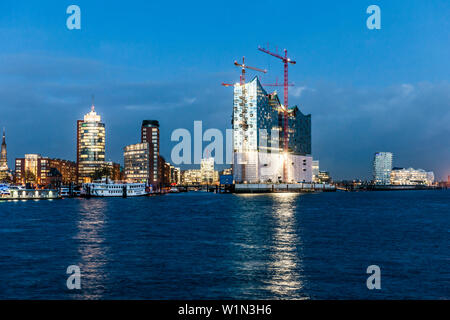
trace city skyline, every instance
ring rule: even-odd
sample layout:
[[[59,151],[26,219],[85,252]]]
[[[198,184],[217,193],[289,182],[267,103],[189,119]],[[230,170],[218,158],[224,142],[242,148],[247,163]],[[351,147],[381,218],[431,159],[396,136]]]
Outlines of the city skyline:
[[[448,140],[450,115],[448,106],[450,87],[448,81],[449,67],[446,61],[449,45],[439,27],[446,19],[447,3],[438,1],[429,6],[415,0],[410,3],[379,1],[383,16],[382,29],[375,32],[365,28],[365,5],[356,2],[342,3],[326,2],[329,12],[324,12],[319,4],[293,4],[293,9],[286,17],[288,32],[282,33],[264,28],[261,21],[255,20],[255,28],[244,34],[238,32],[238,27],[226,22],[242,13],[225,11],[223,19],[214,14],[224,4],[217,4],[191,9],[186,4],[178,3],[173,16],[181,21],[162,30],[156,27],[162,18],[154,16],[145,26],[143,13],[157,9],[166,10],[164,3],[157,8],[143,2],[132,2],[120,19],[111,19],[123,9],[113,3],[106,13],[99,4],[79,1],[83,16],[82,30],[74,32],[65,29],[65,6],[44,1],[38,4],[19,3],[12,8],[9,4],[1,4],[0,37],[5,39],[2,55],[0,81],[6,86],[0,92],[3,102],[0,126],[7,129],[9,167],[13,167],[13,160],[27,153],[37,153],[70,160],[75,160],[74,119],[80,119],[89,105],[91,93],[95,93],[97,109],[107,124],[107,160],[122,163],[122,147],[140,141],[135,129],[143,119],[158,119],[161,124],[161,154],[168,159],[174,143],[170,143],[170,133],[177,128],[193,129],[193,120],[202,120],[205,128],[230,129],[231,90],[220,87],[220,82],[238,82],[239,74],[231,62],[244,54],[251,64],[268,70],[263,82],[272,82],[282,78],[282,65],[257,51],[257,46],[269,44],[271,49],[287,47],[298,64],[290,69],[290,77],[296,86],[290,89],[290,104],[299,106],[305,114],[312,114],[313,157],[337,179],[371,178],[371,159],[375,151],[392,151],[401,165],[433,170],[438,180],[445,180],[450,170]],[[219,21],[212,30],[205,30],[197,38],[185,36],[213,18]],[[39,8],[47,12],[45,20],[34,12]],[[280,21],[281,8],[275,8],[275,20]],[[255,11],[255,16],[271,3],[267,2]],[[180,28],[189,16],[189,24],[185,30]],[[107,26],[97,20],[115,20]],[[208,16],[202,23],[195,17]],[[217,41],[210,39],[225,39],[227,44]],[[126,43],[127,51],[119,50]],[[30,136],[30,131],[40,132]]]

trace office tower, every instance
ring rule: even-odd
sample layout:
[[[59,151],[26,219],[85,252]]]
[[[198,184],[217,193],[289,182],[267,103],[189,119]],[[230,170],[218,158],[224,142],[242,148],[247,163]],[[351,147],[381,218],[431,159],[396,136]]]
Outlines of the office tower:
[[[125,180],[129,182],[144,182],[149,183],[150,178],[153,174],[153,170],[150,170],[150,155],[149,142],[144,142],[146,143],[142,143],[126,146],[124,149],[124,170]]]
[[[0,162],[0,171],[8,171],[7,154],[7,148],[5,134],[5,129],[3,129],[3,135],[1,147]]]
[[[427,172],[423,169],[403,168],[393,168],[391,172],[391,185],[425,185],[429,186],[433,184],[434,180],[434,172]]]
[[[374,179],[374,183],[378,185],[390,185],[390,177],[392,169],[393,154],[390,152],[377,152],[374,157],[373,168]]]
[[[160,184],[162,180],[163,170],[162,159],[160,159],[160,145],[159,122],[156,120],[143,120],[141,128],[141,143],[148,143],[149,147],[149,184],[151,184],[155,187]]]
[[[77,163],[78,169],[77,173],[78,179],[78,183],[82,183],[91,182],[93,176],[96,171],[104,168],[105,162],[105,124],[101,122],[101,117],[95,111],[95,107],[91,106],[91,111],[85,115],[83,120],[77,120]]]

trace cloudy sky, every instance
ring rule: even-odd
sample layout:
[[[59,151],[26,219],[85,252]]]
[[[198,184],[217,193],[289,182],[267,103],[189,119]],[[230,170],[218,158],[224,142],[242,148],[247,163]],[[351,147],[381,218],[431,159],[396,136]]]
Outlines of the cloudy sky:
[[[269,70],[262,82],[282,81],[282,63],[256,50],[259,44],[276,51],[285,48],[298,63],[290,68],[290,79],[296,85],[290,89],[290,104],[297,104],[303,112],[312,114],[313,130],[313,154],[335,179],[370,177],[373,152],[390,151],[395,154],[394,166],[432,169],[440,179],[450,175],[450,56],[449,29],[450,5],[448,1],[285,1],[283,7],[276,1],[101,1],[19,1],[0,2],[0,126],[6,127],[10,167],[14,162],[14,158],[33,153],[74,160],[76,156],[76,123],[89,109],[93,93],[97,109],[107,126],[107,159],[122,163],[122,147],[139,141],[139,129],[142,119],[158,119],[161,125],[161,152],[170,162],[170,152],[175,143],[170,141],[171,132],[177,128],[193,129],[193,120],[203,120],[203,129],[214,128],[224,130],[231,127],[232,89],[222,87],[220,82],[237,82],[240,70],[233,66],[233,61],[245,55],[248,64]],[[375,3],[381,7],[381,30],[369,30],[366,26],[366,7]],[[66,8],[75,3],[81,8],[81,30],[68,30],[66,26]]]

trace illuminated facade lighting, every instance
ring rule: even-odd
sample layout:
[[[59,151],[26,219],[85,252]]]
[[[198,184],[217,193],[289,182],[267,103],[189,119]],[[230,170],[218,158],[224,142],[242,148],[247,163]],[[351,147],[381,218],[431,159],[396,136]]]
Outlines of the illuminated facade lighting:
[[[78,169],[77,173],[78,179],[78,183],[86,183],[92,181],[92,177],[96,170],[103,168],[105,163],[105,124],[101,122],[101,117],[95,112],[95,108],[93,105],[91,111],[84,116],[84,120],[77,120],[77,163]]]

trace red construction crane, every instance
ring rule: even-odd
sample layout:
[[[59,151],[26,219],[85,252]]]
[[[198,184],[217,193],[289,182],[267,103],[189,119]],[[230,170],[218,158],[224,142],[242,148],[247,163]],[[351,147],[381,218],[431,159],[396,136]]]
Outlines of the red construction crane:
[[[284,49],[284,57],[276,53],[271,52],[267,49],[258,46],[258,50],[280,59],[284,64],[284,121],[283,136],[284,146],[284,152],[287,153],[288,149],[288,89],[289,85],[288,80],[288,68],[289,64],[296,64],[296,61],[291,60],[287,55],[287,51],[288,50]],[[286,180],[287,174],[287,167],[285,163],[284,168],[284,176]]]
[[[242,72],[240,78],[240,85],[244,85],[245,83],[245,79],[246,69],[250,69],[256,71],[267,73],[267,70],[265,70],[249,66],[245,64],[245,57],[243,57],[242,60],[242,64],[238,63],[235,59],[234,64],[235,65],[241,68]],[[230,86],[234,86],[234,84],[224,83],[222,83],[222,85],[227,87]]]

